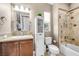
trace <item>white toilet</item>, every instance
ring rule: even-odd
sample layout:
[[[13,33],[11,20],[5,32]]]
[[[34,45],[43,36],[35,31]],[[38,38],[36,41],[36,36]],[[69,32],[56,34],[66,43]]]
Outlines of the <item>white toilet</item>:
[[[50,56],[54,56],[58,54],[59,54],[59,50],[58,47],[52,44],[52,37],[46,37],[45,40],[46,45],[48,46],[48,50],[50,50],[48,52]]]

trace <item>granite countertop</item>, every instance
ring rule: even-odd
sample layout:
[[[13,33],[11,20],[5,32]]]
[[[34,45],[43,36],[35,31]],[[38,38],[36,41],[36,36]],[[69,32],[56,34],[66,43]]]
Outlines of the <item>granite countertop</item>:
[[[0,39],[0,42],[4,42],[11,41],[22,40],[26,40],[33,39],[33,36],[31,35],[25,35],[23,36],[16,36],[6,37],[2,39]]]

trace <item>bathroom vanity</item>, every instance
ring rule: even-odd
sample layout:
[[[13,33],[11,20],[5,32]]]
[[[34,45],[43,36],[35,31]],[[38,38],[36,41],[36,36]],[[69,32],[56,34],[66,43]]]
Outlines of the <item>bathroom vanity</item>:
[[[28,36],[14,36],[3,39],[0,40],[0,55],[3,56],[32,56],[33,54],[33,37],[30,35],[26,35]]]

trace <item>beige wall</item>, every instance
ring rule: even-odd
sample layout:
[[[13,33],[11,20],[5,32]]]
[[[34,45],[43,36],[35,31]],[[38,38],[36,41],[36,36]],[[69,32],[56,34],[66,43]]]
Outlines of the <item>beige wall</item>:
[[[79,7],[79,3],[71,3],[70,8],[72,9],[78,7]]]
[[[7,3],[3,4],[4,3],[0,3],[0,17],[3,16],[5,16],[7,20],[8,21],[4,21],[6,22],[2,25],[0,25],[0,34],[12,33],[11,32],[11,5]]]
[[[34,28],[34,22],[33,22],[35,17],[35,13],[37,13],[38,11],[48,11],[52,13],[52,18],[51,18],[52,20],[51,21],[53,21],[51,22],[52,23],[52,33],[51,32],[47,33],[47,35],[50,35],[50,33],[52,34],[53,33],[52,38],[54,34],[54,39],[58,39],[58,8],[68,9],[68,5],[67,4],[53,4],[52,9],[51,9],[51,5],[47,4],[46,3],[44,4],[43,3],[41,4],[40,2],[39,4],[33,4],[33,3],[32,4],[24,4],[24,6],[30,7],[32,11],[32,14],[31,13],[32,31],[34,35],[34,29],[33,28]],[[7,18],[7,22],[4,25],[0,26],[2,28],[0,29],[0,33],[10,33],[11,32],[11,12],[10,11],[11,11],[11,7],[10,4],[0,4],[0,13],[2,13],[2,14],[0,14],[1,15],[3,14],[3,15],[6,15]],[[14,15],[12,16],[12,21],[14,21],[14,24],[16,24],[15,19],[16,19],[16,17],[15,14],[12,12],[12,15]],[[16,31],[16,28],[14,30]],[[14,26],[15,27],[15,25]],[[7,28],[5,29],[5,28]],[[52,12],[51,11],[52,11]]]
[[[53,34],[53,38],[57,40],[58,42],[58,8],[60,8],[68,10],[69,8],[67,4],[61,3],[55,3],[57,4],[53,4],[52,9],[52,17],[53,17],[52,21],[53,19],[52,23],[54,24],[52,24]]]

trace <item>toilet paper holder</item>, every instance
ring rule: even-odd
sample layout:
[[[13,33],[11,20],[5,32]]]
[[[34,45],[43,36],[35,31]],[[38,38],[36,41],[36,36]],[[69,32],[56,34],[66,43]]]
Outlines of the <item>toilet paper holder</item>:
[[[0,19],[0,23],[1,25],[5,23],[5,20],[7,20],[5,16],[1,16]]]

